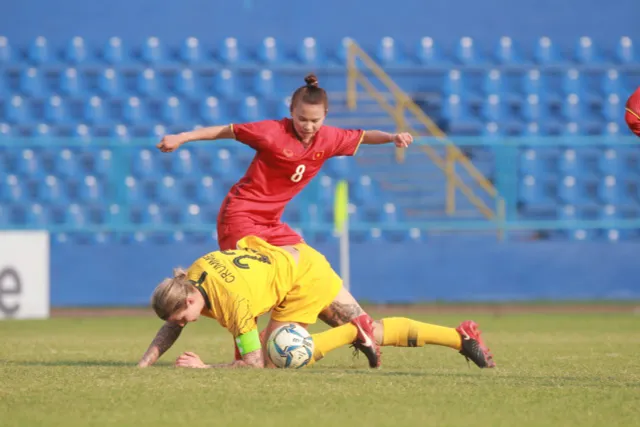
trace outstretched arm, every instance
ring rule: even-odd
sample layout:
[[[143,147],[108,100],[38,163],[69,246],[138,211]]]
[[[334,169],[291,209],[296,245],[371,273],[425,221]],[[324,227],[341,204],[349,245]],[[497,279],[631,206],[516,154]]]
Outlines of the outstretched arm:
[[[413,142],[413,138],[411,134],[404,132],[403,133],[393,134],[381,131],[375,130],[366,131],[362,140],[362,144],[367,144],[372,145],[383,144],[387,143],[394,142],[397,147],[405,148]]]
[[[234,135],[231,125],[226,125],[222,126],[215,126],[198,129],[173,135],[167,135],[155,146],[163,152],[173,152],[183,144],[193,141],[202,140],[233,139]]]
[[[231,363],[223,364],[210,365],[203,362],[198,355],[192,352],[186,352],[179,356],[175,364],[176,367],[196,368],[264,368],[264,359],[262,349],[250,352],[244,355],[243,356],[242,360],[237,360]]]
[[[156,335],[156,336],[147,350],[139,362],[137,367],[147,367],[153,365],[175,342],[181,334],[183,327],[177,324],[169,322],[165,322]]]

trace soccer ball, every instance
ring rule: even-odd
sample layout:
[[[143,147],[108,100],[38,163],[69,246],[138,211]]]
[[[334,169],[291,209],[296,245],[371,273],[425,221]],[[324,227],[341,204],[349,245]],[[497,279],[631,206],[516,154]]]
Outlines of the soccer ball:
[[[311,359],[313,355],[314,347],[313,339],[306,329],[297,324],[294,323],[282,326],[272,332],[267,343],[267,352],[273,364],[280,368],[300,368],[306,365]]]

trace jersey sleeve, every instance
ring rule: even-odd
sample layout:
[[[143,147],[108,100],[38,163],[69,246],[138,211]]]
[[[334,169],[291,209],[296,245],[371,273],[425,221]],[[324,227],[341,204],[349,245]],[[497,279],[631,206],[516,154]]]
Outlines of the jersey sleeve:
[[[266,120],[262,121],[238,124],[231,124],[231,128],[234,134],[234,139],[251,147],[258,151],[268,148],[268,147],[273,139],[271,137],[277,127],[277,122],[272,120]]]
[[[364,137],[365,131],[363,130],[345,130],[347,129],[334,128],[334,133],[333,138],[335,142],[335,148],[333,156],[351,156],[355,155]]]

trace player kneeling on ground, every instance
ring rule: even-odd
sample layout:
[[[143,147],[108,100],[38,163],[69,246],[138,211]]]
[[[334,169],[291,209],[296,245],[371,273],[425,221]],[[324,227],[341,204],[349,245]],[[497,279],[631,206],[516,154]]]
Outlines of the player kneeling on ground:
[[[173,344],[186,324],[197,320],[202,315],[215,319],[234,335],[243,359],[221,365],[206,365],[195,353],[185,352],[176,360],[176,366],[198,368],[227,367],[269,367],[273,366],[264,353],[256,322],[257,317],[271,311],[271,318],[263,336],[269,337],[272,331],[286,324],[297,323],[304,327],[320,319],[352,318],[351,322],[312,336],[314,344],[314,353],[309,365],[322,358],[331,351],[344,345],[353,344],[365,354],[371,367],[380,367],[380,346],[420,347],[426,344],[444,345],[453,348],[482,368],[495,366],[491,354],[482,341],[477,325],[467,320],[455,329],[415,321],[405,318],[387,318],[371,323],[367,314],[354,317],[345,312],[344,296],[349,294],[342,287],[342,282],[323,256],[309,247],[302,250],[294,247],[275,247],[254,236],[249,236],[239,241],[237,250],[212,252],[200,258],[186,271],[176,270],[173,278],[164,280],[155,290],[152,297],[152,305],[157,315],[167,322],[139,363],[140,367],[150,366]],[[365,331],[373,329],[374,339]]]

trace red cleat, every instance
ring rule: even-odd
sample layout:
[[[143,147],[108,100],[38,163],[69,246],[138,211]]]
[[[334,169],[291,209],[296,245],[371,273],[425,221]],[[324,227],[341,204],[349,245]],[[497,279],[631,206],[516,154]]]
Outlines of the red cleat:
[[[496,366],[491,353],[484,343],[481,337],[481,332],[478,328],[478,325],[474,321],[468,320],[461,323],[456,329],[462,339],[462,348],[459,352],[468,360],[472,360],[479,368],[492,368]]]
[[[351,322],[357,329],[358,335],[353,344],[353,347],[364,354],[368,360],[371,368],[379,368],[381,364],[381,355],[380,348],[375,339],[374,333],[373,320],[369,315],[365,313],[355,318]]]

